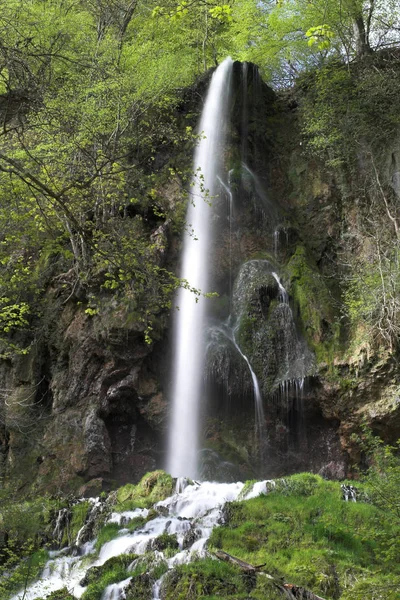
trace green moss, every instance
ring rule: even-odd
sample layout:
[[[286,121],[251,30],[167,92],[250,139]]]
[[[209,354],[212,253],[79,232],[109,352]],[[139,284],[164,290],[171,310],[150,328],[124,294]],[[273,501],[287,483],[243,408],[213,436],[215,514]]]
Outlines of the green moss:
[[[304,246],[299,245],[286,266],[285,273],[290,281],[289,293],[293,298],[300,314],[300,324],[303,332],[310,346],[315,352],[318,362],[332,362],[333,357],[340,349],[339,341],[340,330],[334,309],[330,292],[316,265],[308,255]]]
[[[117,523],[108,523],[101,528],[98,532],[96,538],[96,543],[95,545],[96,551],[99,551],[104,544],[114,539],[118,536],[118,533],[121,528]]]
[[[151,519],[146,519],[143,517],[137,517],[133,519],[125,526],[128,530],[132,532],[140,528],[149,520],[153,519],[156,515],[152,514],[150,518]],[[150,515],[150,510],[149,512],[149,517]]]
[[[103,565],[90,568],[86,573],[82,583],[83,586],[91,585],[95,583],[109,572],[113,571],[126,570],[131,563],[137,558],[137,554],[124,554],[114,557],[113,557],[106,561]]]
[[[122,512],[127,510],[131,510],[135,508],[149,508],[155,503],[166,498],[173,493],[174,490],[172,477],[163,471],[159,470],[151,473],[147,473],[137,485],[128,484],[118,490],[117,495],[117,503],[114,509],[118,512]]]
[[[331,493],[337,494],[338,490],[337,485],[326,481],[321,477],[317,475],[309,473],[298,473],[284,479],[276,480],[275,487],[275,492],[285,495],[311,496],[320,490],[324,490]]]
[[[65,546],[73,544],[75,541],[79,531],[85,523],[88,513],[92,505],[87,501],[76,503],[72,508],[72,517],[69,526],[65,529],[61,543],[61,546]]]
[[[239,346],[243,352],[248,354],[252,349],[253,336],[257,329],[257,325],[258,325],[256,316],[251,315],[247,313],[241,315],[237,332],[237,338]]]
[[[257,481],[256,479],[251,479],[253,480],[247,480],[244,485],[244,486],[239,495],[238,499],[240,500],[244,499],[248,492],[249,493],[250,492],[254,485]]]
[[[128,577],[127,567],[124,561],[117,561],[112,559],[103,565],[101,573],[96,573],[94,577],[95,580],[90,583],[82,596],[82,600],[100,600],[101,597],[106,587],[114,583],[122,581]]]

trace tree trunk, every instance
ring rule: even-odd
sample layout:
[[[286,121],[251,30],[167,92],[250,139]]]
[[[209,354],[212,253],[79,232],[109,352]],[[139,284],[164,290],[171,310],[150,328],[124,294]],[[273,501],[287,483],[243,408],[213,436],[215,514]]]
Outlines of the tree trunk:
[[[356,48],[357,56],[360,57],[366,56],[372,52],[365,27],[363,16],[360,14],[353,17],[353,27],[355,38],[356,44]]]

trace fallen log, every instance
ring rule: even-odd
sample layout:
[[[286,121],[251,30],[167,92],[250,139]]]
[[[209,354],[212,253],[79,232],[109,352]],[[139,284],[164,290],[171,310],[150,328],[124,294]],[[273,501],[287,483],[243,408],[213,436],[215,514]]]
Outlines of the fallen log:
[[[290,583],[282,583],[274,577],[259,570],[266,565],[265,564],[254,566],[223,551],[219,550],[213,554],[219,559],[235,565],[248,574],[259,574],[270,579],[272,584],[281,592],[284,597],[290,600],[324,600],[323,598],[304,588]]]
[[[256,572],[260,569],[265,566],[265,563],[258,566],[254,566],[225,552],[223,551],[218,551],[214,553],[217,558],[226,562],[230,562],[234,564],[244,571],[251,572]]]

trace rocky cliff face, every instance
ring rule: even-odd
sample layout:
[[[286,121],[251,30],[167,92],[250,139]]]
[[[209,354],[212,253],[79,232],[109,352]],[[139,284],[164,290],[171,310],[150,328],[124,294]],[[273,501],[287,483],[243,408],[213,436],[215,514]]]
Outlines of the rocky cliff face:
[[[107,337],[96,331],[96,321],[71,304],[58,313],[59,320],[52,333],[53,346],[44,345],[28,356],[18,358],[13,364],[3,365],[2,371],[7,380],[6,433],[3,454],[6,471],[20,487],[36,484],[49,490],[76,489],[89,481],[91,494],[120,482],[137,480],[143,473],[154,469],[159,459],[160,439],[164,424],[165,402],[160,391],[159,371],[153,372],[156,363],[159,370],[161,361],[156,362],[157,348],[150,349],[144,342],[142,332],[128,326],[108,332]]]
[[[229,175],[216,202],[217,242],[212,251],[211,271],[219,297],[211,300],[213,314],[206,370],[208,400],[203,455],[204,477],[230,478],[280,474],[307,469],[338,478],[350,473],[349,465],[362,458],[351,436],[364,421],[391,442],[400,435],[400,393],[397,362],[392,350],[364,338],[348,324],[341,309],[345,268],[341,264],[341,242],[357,219],[356,178],[344,185],[343,174],[306,148],[301,111],[296,97],[279,97],[263,84],[255,67],[235,64],[231,140],[224,158]],[[87,315],[75,296],[62,303],[59,299],[59,280],[49,283],[49,312],[38,325],[31,353],[0,364],[1,412],[0,448],[3,469],[12,483],[25,490],[33,485],[42,490],[72,489],[94,494],[117,483],[136,481],[146,472],[163,465],[163,443],[168,411],[169,367],[169,320],[163,317],[159,341],[147,346],[141,327],[116,305],[112,314]],[[381,181],[398,195],[399,136],[392,136],[379,165]],[[254,433],[254,393],[250,372],[234,341],[250,361],[263,393],[265,415],[262,438]],[[177,263],[178,238],[162,232],[168,238],[162,247],[170,262]],[[155,159],[166,167],[177,158],[161,155]],[[173,198],[175,188],[172,184],[159,191]],[[193,99],[179,108],[182,114],[193,108]],[[229,326],[231,333],[227,336],[221,325]]]

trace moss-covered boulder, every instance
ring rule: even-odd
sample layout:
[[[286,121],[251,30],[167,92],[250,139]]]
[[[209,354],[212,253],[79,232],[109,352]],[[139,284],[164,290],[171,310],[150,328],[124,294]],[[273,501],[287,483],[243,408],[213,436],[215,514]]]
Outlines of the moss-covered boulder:
[[[125,572],[130,564],[137,558],[137,554],[121,554],[121,555],[108,559],[103,565],[91,567],[86,573],[84,577],[80,582],[80,586],[84,587],[88,586],[100,580],[110,572],[120,572],[121,568]]]
[[[137,485],[128,484],[119,489],[117,493],[116,504],[113,509],[119,512],[126,510],[130,510],[136,508],[149,508],[154,504],[166,498],[172,494],[174,490],[173,480],[171,476],[160,470],[149,473],[147,473]]]
[[[156,538],[150,541],[148,546],[148,550],[155,551],[166,551],[173,552],[178,550],[179,546],[176,535],[168,534],[169,533],[164,533]]]
[[[297,329],[287,295],[270,262],[266,260],[252,260],[243,264],[235,281],[233,297],[234,314],[236,319],[236,341],[241,351],[248,359],[260,383],[265,397],[273,394],[281,383],[303,378],[313,372],[313,358]]]
[[[131,574],[132,578],[128,586],[125,591],[125,596],[126,600],[147,600],[153,597],[153,587],[156,581],[157,581],[167,572],[168,568],[166,561],[159,557],[159,555],[153,553],[149,553],[138,558],[133,565],[133,570]]]

